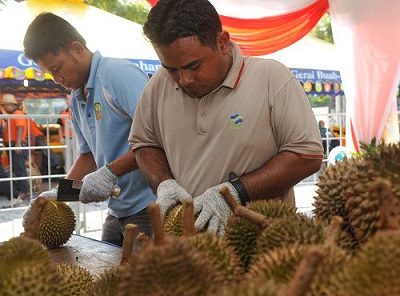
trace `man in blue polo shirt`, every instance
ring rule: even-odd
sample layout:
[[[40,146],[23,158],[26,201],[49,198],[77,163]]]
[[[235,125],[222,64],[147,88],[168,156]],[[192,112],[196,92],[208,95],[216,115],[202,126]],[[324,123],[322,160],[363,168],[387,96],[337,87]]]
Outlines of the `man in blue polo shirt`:
[[[136,162],[134,153],[129,149],[128,137],[136,105],[148,78],[146,74],[128,60],[102,57],[98,51],[93,53],[87,48],[85,40],[70,23],[51,13],[42,13],[35,18],[28,28],[24,40],[24,54],[34,61],[45,71],[51,74],[55,82],[71,90],[71,118],[80,149],[80,154],[67,174],[68,179],[82,180],[83,184],[79,198],[82,203],[100,202],[108,199],[117,185],[122,189],[119,198],[110,198],[108,202],[108,215],[103,226],[102,240],[122,246],[124,226],[128,223],[137,224],[141,233],[151,236],[151,223],[146,208],[150,202],[154,201],[155,197],[138,168]],[[43,193],[38,196],[57,197],[57,187]],[[29,207],[24,215],[24,224],[29,214]]]

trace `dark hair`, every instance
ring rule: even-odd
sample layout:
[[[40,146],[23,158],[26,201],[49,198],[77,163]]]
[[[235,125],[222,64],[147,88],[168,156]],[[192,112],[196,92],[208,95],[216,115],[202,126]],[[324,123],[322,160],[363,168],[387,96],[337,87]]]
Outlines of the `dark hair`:
[[[143,27],[144,34],[148,37],[151,43],[156,46],[168,46],[177,39],[187,37],[194,36],[198,37],[202,45],[207,45],[213,48],[216,48],[216,37],[222,30],[222,25],[218,14],[213,5],[207,0],[160,0],[150,11],[146,22]]]
[[[45,12],[38,15],[29,26],[25,34],[23,43],[25,56],[35,61],[39,60],[49,53],[54,54],[58,54],[60,51],[68,49],[72,42],[77,41],[86,47],[86,41],[72,25],[64,19],[52,13]]]

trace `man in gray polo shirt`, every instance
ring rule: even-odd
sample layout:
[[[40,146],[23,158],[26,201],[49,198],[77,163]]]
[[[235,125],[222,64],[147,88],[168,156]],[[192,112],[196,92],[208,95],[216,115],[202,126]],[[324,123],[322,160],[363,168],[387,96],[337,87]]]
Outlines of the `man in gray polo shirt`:
[[[219,16],[208,0],[161,0],[151,9],[143,31],[152,43],[163,66],[155,74],[146,87],[137,107],[129,139],[132,148],[135,152],[138,165],[152,188],[157,194],[157,199],[163,219],[169,210],[187,198],[193,198],[196,219],[195,226],[198,231],[207,226],[207,231],[223,235],[228,218],[232,213],[219,192],[225,185],[237,201],[245,205],[248,201],[264,199],[280,199],[294,205],[293,185],[319,170],[323,157],[323,150],[317,124],[308,100],[300,84],[287,67],[276,61],[243,56],[238,45],[231,41],[228,32],[223,31]]]

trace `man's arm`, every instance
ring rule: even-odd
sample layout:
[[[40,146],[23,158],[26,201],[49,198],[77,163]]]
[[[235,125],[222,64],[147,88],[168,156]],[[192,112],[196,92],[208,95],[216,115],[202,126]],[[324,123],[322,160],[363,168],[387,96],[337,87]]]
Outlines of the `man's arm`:
[[[120,176],[122,176],[138,168],[138,166],[136,160],[135,153],[132,151],[128,151],[128,152],[121,156],[117,159],[113,161],[108,164],[109,168],[116,174]]]
[[[322,159],[311,159],[303,158],[296,153],[288,152],[282,152],[278,154],[264,165],[255,171],[240,177],[240,179],[247,191],[250,200],[255,200],[272,198],[280,195],[292,187],[305,178],[320,170]]]
[[[138,166],[145,177],[150,187],[152,188],[153,192],[156,192],[159,184],[163,181],[174,178],[171,172],[165,153],[162,149],[150,147],[143,147],[135,150],[136,159]]]
[[[85,154],[80,154],[74,162],[72,166],[67,174],[66,178],[68,179],[81,180],[86,175],[97,170],[97,167],[93,156],[92,153],[87,153]]]

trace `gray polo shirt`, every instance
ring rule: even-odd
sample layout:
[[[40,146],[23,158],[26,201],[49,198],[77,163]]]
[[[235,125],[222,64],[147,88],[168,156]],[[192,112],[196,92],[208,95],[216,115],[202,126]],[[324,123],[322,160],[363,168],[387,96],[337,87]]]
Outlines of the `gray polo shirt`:
[[[194,197],[199,195],[209,188],[228,180],[228,173],[233,171],[240,175],[254,171],[280,152],[291,151],[305,158],[323,159],[323,151],[318,126],[306,95],[299,82],[292,74],[289,69],[277,61],[250,57],[243,57],[238,46],[232,42],[233,58],[233,65],[223,83],[208,95],[200,99],[191,97],[177,86],[169,77],[167,71],[161,67],[150,80],[139,102],[135,115],[129,139],[132,148],[149,147],[162,148],[165,152],[173,175],[179,184],[187,190]],[[293,188],[282,197],[287,201],[294,205]]]

